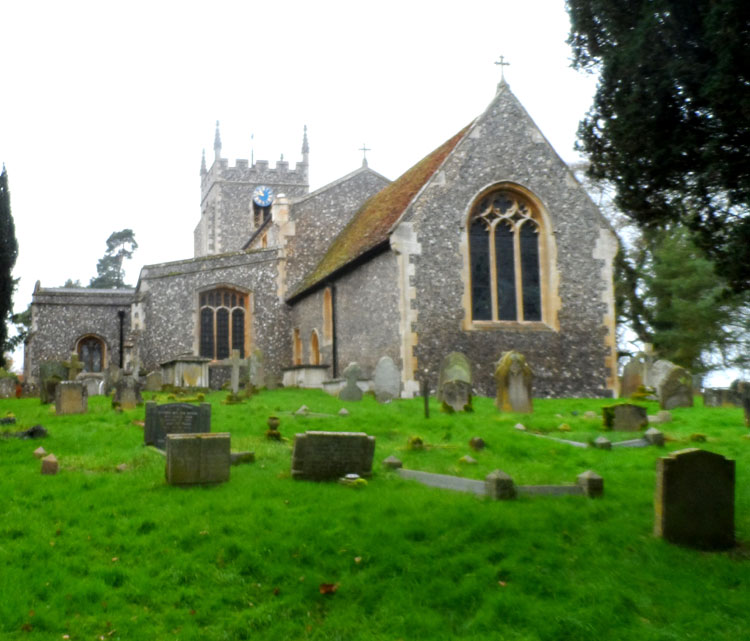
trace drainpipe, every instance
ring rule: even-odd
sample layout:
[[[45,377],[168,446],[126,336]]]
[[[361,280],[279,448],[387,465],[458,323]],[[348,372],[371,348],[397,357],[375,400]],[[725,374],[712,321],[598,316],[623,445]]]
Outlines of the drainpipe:
[[[331,302],[332,346],[332,378],[338,378],[338,366],[337,343],[336,320],[336,290],[335,286],[332,282],[329,286],[331,293]]]
[[[119,309],[118,313],[119,321],[119,366],[121,370],[123,368],[124,360],[124,327],[125,311]]]

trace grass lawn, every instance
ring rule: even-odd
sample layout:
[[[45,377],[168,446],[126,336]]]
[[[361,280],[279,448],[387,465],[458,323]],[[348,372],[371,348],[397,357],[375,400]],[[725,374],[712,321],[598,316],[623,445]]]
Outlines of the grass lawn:
[[[342,402],[321,392],[289,389],[263,392],[241,405],[222,405],[224,393],[211,393],[213,431],[231,431],[233,451],[255,450],[256,463],[231,468],[231,482],[217,486],[180,488],[164,484],[164,457],[142,445],[144,408],[116,414],[105,397],[90,398],[88,415],[59,416],[36,399],[0,400],[0,417],[12,411],[18,422],[4,431],[22,430],[40,422],[50,433],[44,440],[0,439],[0,639],[158,639],[231,640],[235,639],[522,640],[744,640],[750,627],[750,446],[740,409],[687,408],[673,410],[673,422],[659,427],[670,437],[665,448],[582,450],[514,430],[516,423],[563,438],[587,441],[601,435],[600,423],[582,416],[612,401],[575,399],[536,400],[533,415],[498,414],[491,399],[475,399],[473,414],[442,414],[433,399],[430,419],[424,419],[421,398],[379,405],[368,395],[360,402]],[[655,461],[667,451],[699,446],[737,460],[736,549],[709,554],[665,543],[652,535]],[[363,431],[376,437],[374,475],[364,489],[290,479],[290,457],[294,433],[315,429]],[[573,483],[578,474],[591,468],[605,478],[605,497],[529,497],[500,502],[422,486],[385,470],[379,462],[393,453],[405,467],[482,479],[495,468],[507,472],[519,484]],[[32,451],[40,445],[57,456],[62,467],[58,476],[43,476]],[[282,443],[265,440],[266,420],[271,413],[281,417]],[[428,446],[420,452],[405,448],[410,436],[420,436]],[[291,414],[303,404],[324,417],[298,417]],[[489,447],[472,453],[468,440],[480,435]],[[321,595],[320,584],[338,584],[334,593]],[[632,439],[632,433],[607,433],[612,440]],[[458,462],[466,453],[478,460],[474,466]],[[694,433],[705,434],[706,442],[691,442]],[[336,415],[341,406],[351,411],[347,418]],[[556,430],[561,423],[570,425],[570,433]],[[646,403],[651,414],[659,410],[655,403]]]

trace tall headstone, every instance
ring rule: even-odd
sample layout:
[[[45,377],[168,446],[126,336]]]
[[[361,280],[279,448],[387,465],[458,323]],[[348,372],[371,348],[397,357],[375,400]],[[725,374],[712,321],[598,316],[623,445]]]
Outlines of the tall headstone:
[[[293,478],[319,481],[336,479],[351,473],[364,477],[371,476],[375,444],[375,437],[359,432],[339,432],[309,431],[304,434],[296,434],[292,455],[291,473]]]
[[[105,382],[105,393],[108,394],[114,389],[123,377],[123,371],[115,362],[110,362],[106,370]]]
[[[620,394],[621,397],[628,397],[637,391],[640,386],[644,385],[646,363],[645,362],[645,355],[639,353],[630,360],[624,367],[621,379]]]
[[[133,409],[142,403],[140,384],[136,376],[128,375],[124,375],[120,380],[115,387],[115,393],[113,399],[113,404],[119,404],[119,407],[124,410],[129,410]]]
[[[249,376],[250,383],[253,387],[258,388],[266,387],[266,381],[264,363],[264,357],[263,352],[259,349],[255,349],[248,360]]]
[[[661,408],[668,410],[678,407],[693,407],[693,399],[692,376],[687,370],[667,360],[660,360],[654,363],[651,372],[652,381],[658,397]]]
[[[373,388],[378,402],[383,403],[399,397],[401,388],[401,375],[393,360],[388,356],[383,356],[379,360],[374,371],[373,378]]]
[[[168,434],[184,434],[207,433],[211,432],[211,403],[202,403],[198,406],[186,403],[175,403],[160,405],[153,401],[147,401],[144,432],[144,444],[153,445],[160,449],[164,449],[166,444],[166,438]]]
[[[227,482],[230,477],[231,458],[229,433],[203,433],[199,434],[168,434],[166,440],[166,481],[171,485],[204,484]]]
[[[698,449],[687,449],[671,453],[670,457],[660,458],[657,462],[657,473],[655,499],[655,534],[671,542],[704,549],[721,549],[731,547],[735,544],[734,520],[735,462],[718,454]]]
[[[496,405],[498,410],[529,413],[533,411],[532,400],[532,393],[533,373],[524,356],[516,351],[512,350],[504,353],[498,362],[495,371],[495,379],[497,387]]]
[[[240,366],[244,364],[244,359],[240,359],[240,351],[234,348],[231,353],[231,357],[229,360],[231,367],[230,385],[232,393],[235,395],[239,392]]]
[[[73,381],[84,368],[84,364],[79,361],[78,353],[72,351],[71,356],[69,361],[63,363],[67,370],[67,380]]]
[[[459,352],[451,352],[442,361],[439,375],[437,395],[437,400],[443,404],[444,409],[448,407],[455,411],[470,410],[472,405],[472,365],[465,355]]]
[[[356,362],[352,362],[343,370],[343,375],[346,381],[345,387],[339,392],[339,399],[347,401],[360,401],[363,395],[362,391],[357,384],[362,372],[360,367]]]
[[[154,392],[161,390],[162,382],[162,375],[160,370],[150,372],[145,378],[145,390]]]
[[[55,410],[57,415],[86,413],[88,408],[87,403],[87,390],[83,383],[76,381],[62,381],[56,386],[55,399]]]

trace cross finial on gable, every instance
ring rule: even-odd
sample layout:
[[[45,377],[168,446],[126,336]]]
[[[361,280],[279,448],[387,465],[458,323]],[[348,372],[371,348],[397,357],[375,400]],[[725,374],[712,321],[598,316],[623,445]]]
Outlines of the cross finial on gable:
[[[372,150],[369,148],[367,148],[365,143],[363,143],[363,147],[358,150],[364,151],[363,152],[363,161],[362,165],[363,167],[367,167],[368,165],[366,157],[366,152]]]
[[[503,55],[500,55],[499,61],[497,61],[493,64],[500,66],[501,74],[501,83],[505,82],[504,75],[504,69],[502,69],[506,66],[510,66],[510,63],[506,62]]]

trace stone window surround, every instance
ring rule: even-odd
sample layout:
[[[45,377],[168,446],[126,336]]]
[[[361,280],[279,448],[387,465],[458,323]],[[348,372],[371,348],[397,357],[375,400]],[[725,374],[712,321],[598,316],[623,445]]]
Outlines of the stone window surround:
[[[106,341],[102,336],[94,333],[89,333],[82,335],[76,339],[74,351],[82,361],[81,352],[82,343],[88,339],[94,339],[98,341],[101,347],[101,368],[99,372],[104,372],[108,364],[108,349]]]
[[[464,286],[463,300],[464,316],[461,328],[465,331],[490,331],[500,329],[516,329],[526,331],[559,331],[558,313],[560,302],[557,291],[558,276],[556,266],[556,251],[554,235],[547,208],[533,192],[519,184],[511,181],[497,181],[483,188],[469,203],[464,213],[464,220],[461,232],[460,251],[463,261],[462,279]],[[471,261],[469,243],[469,231],[472,215],[477,204],[485,197],[496,191],[510,191],[528,202],[535,214],[534,219],[539,226],[539,253],[542,317],[541,321],[495,320],[474,320],[472,315]]]

